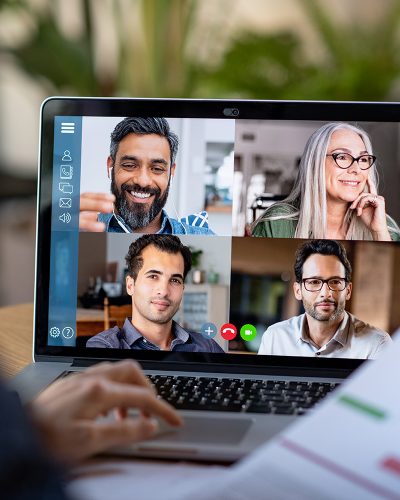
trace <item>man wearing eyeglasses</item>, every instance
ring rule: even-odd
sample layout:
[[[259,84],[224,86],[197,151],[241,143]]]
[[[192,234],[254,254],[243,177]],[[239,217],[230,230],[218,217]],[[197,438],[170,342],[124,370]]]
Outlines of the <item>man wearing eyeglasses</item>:
[[[385,332],[363,322],[345,310],[346,302],[351,298],[352,286],[351,277],[352,269],[344,248],[339,242],[332,240],[310,240],[299,247],[296,253],[294,269],[296,281],[293,286],[296,299],[303,302],[305,313],[273,325],[267,329],[263,336],[258,354],[327,357],[354,358],[364,359],[377,357],[384,346],[391,341],[391,337]]]

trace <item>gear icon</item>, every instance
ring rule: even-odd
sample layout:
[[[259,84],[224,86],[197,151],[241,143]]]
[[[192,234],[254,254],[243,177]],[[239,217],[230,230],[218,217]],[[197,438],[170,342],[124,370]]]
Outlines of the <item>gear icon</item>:
[[[59,328],[57,327],[52,327],[49,332],[51,337],[53,338],[57,338],[59,337],[61,333]]]

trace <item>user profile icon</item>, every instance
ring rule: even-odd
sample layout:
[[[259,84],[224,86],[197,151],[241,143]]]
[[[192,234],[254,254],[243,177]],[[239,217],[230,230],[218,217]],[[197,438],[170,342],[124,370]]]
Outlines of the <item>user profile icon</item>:
[[[72,161],[71,152],[69,150],[65,150],[63,154],[62,159],[61,161],[63,162],[67,162]]]
[[[237,333],[237,329],[234,324],[227,323],[221,326],[220,332],[222,337],[223,338],[228,341],[232,340],[236,337]]]

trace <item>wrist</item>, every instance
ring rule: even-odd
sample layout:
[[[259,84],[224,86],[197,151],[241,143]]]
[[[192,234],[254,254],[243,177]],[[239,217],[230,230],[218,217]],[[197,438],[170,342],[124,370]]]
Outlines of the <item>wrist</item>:
[[[374,241],[391,241],[390,232],[386,229],[382,231],[370,231],[372,232],[372,236]]]

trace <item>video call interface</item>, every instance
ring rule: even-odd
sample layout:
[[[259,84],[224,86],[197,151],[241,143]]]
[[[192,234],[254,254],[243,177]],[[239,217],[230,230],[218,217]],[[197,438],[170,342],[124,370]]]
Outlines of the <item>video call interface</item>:
[[[359,359],[376,358],[391,341],[391,334],[400,326],[400,228],[400,127],[398,123],[171,118],[56,116],[54,122],[52,221],[48,345],[92,348],[292,356]]]

